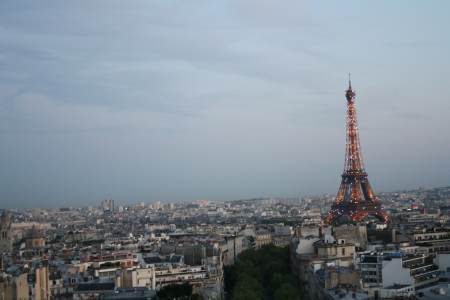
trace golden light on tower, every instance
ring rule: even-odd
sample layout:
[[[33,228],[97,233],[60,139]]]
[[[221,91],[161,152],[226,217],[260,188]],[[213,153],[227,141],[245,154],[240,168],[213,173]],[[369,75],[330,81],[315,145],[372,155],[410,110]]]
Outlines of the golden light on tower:
[[[336,223],[361,222],[370,216],[376,217],[380,221],[384,223],[388,221],[388,217],[384,210],[381,209],[381,204],[375,195],[369,183],[367,174],[365,170],[361,150],[357,122],[355,100],[355,93],[352,88],[350,77],[349,79],[349,86],[345,94],[347,100],[346,149],[344,169],[340,186],[335,200],[327,216],[326,222],[331,224]]]

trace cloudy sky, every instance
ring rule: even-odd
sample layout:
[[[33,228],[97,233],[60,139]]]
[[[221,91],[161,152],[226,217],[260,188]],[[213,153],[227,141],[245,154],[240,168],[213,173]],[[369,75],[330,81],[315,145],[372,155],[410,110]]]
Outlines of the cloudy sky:
[[[109,196],[122,203],[203,199],[220,200],[262,196],[293,196],[337,192],[344,163],[346,73],[351,72],[356,93],[361,141],[367,170],[375,192],[450,184],[450,1],[271,1],[267,0],[189,1],[30,1],[2,0],[0,4],[0,207],[35,207],[92,205]]]

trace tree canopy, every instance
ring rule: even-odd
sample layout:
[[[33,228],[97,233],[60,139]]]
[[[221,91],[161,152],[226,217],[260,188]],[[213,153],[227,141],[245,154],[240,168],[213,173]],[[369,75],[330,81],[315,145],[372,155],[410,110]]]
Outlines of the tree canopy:
[[[301,300],[302,290],[296,277],[290,272],[289,263],[289,253],[288,248],[281,248],[271,245],[267,245],[258,250],[251,249],[243,252],[238,256],[238,259],[234,266],[226,267],[225,272],[225,286],[227,293],[227,299],[232,300],[294,300]]]
[[[192,286],[187,283],[183,283],[185,284],[179,284],[169,285],[164,287],[160,290],[157,292],[158,299],[163,300],[201,300],[203,299],[200,295],[196,294],[192,294],[193,291]]]

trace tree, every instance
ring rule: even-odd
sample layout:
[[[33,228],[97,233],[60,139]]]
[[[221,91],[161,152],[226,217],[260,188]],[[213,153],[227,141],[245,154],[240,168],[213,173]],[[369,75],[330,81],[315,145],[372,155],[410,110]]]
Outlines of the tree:
[[[270,299],[279,300],[283,299],[290,300],[299,300],[302,292],[301,288],[299,287],[297,278],[290,273],[289,262],[289,253],[288,248],[281,248],[270,245],[255,251],[253,249],[242,252],[238,257],[238,259],[234,266],[225,268],[225,285],[227,292],[227,298],[234,300],[242,300],[246,299],[255,300]]]
[[[192,294],[192,286],[187,283],[183,283],[185,284],[177,285],[169,285],[162,288],[158,293],[158,299],[164,300],[183,299],[190,299]]]
[[[300,300],[299,290],[291,284],[289,283],[284,283],[275,291],[274,296],[274,300]]]
[[[284,282],[284,278],[283,275],[277,272],[273,274],[271,279],[270,282],[270,287],[274,290],[278,289],[283,283]]]

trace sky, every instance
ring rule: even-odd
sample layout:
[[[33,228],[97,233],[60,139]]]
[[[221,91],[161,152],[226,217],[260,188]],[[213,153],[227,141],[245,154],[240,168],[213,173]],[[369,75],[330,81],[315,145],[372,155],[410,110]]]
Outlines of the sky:
[[[450,185],[450,1],[329,1],[285,0],[169,1],[30,1],[2,0],[0,4],[0,208],[53,207],[95,205],[105,198],[113,198],[119,203],[189,201],[202,198],[216,201],[269,196],[299,196],[337,192],[344,163],[346,101],[344,95],[350,71],[355,92],[361,143],[366,169],[375,192]]]

